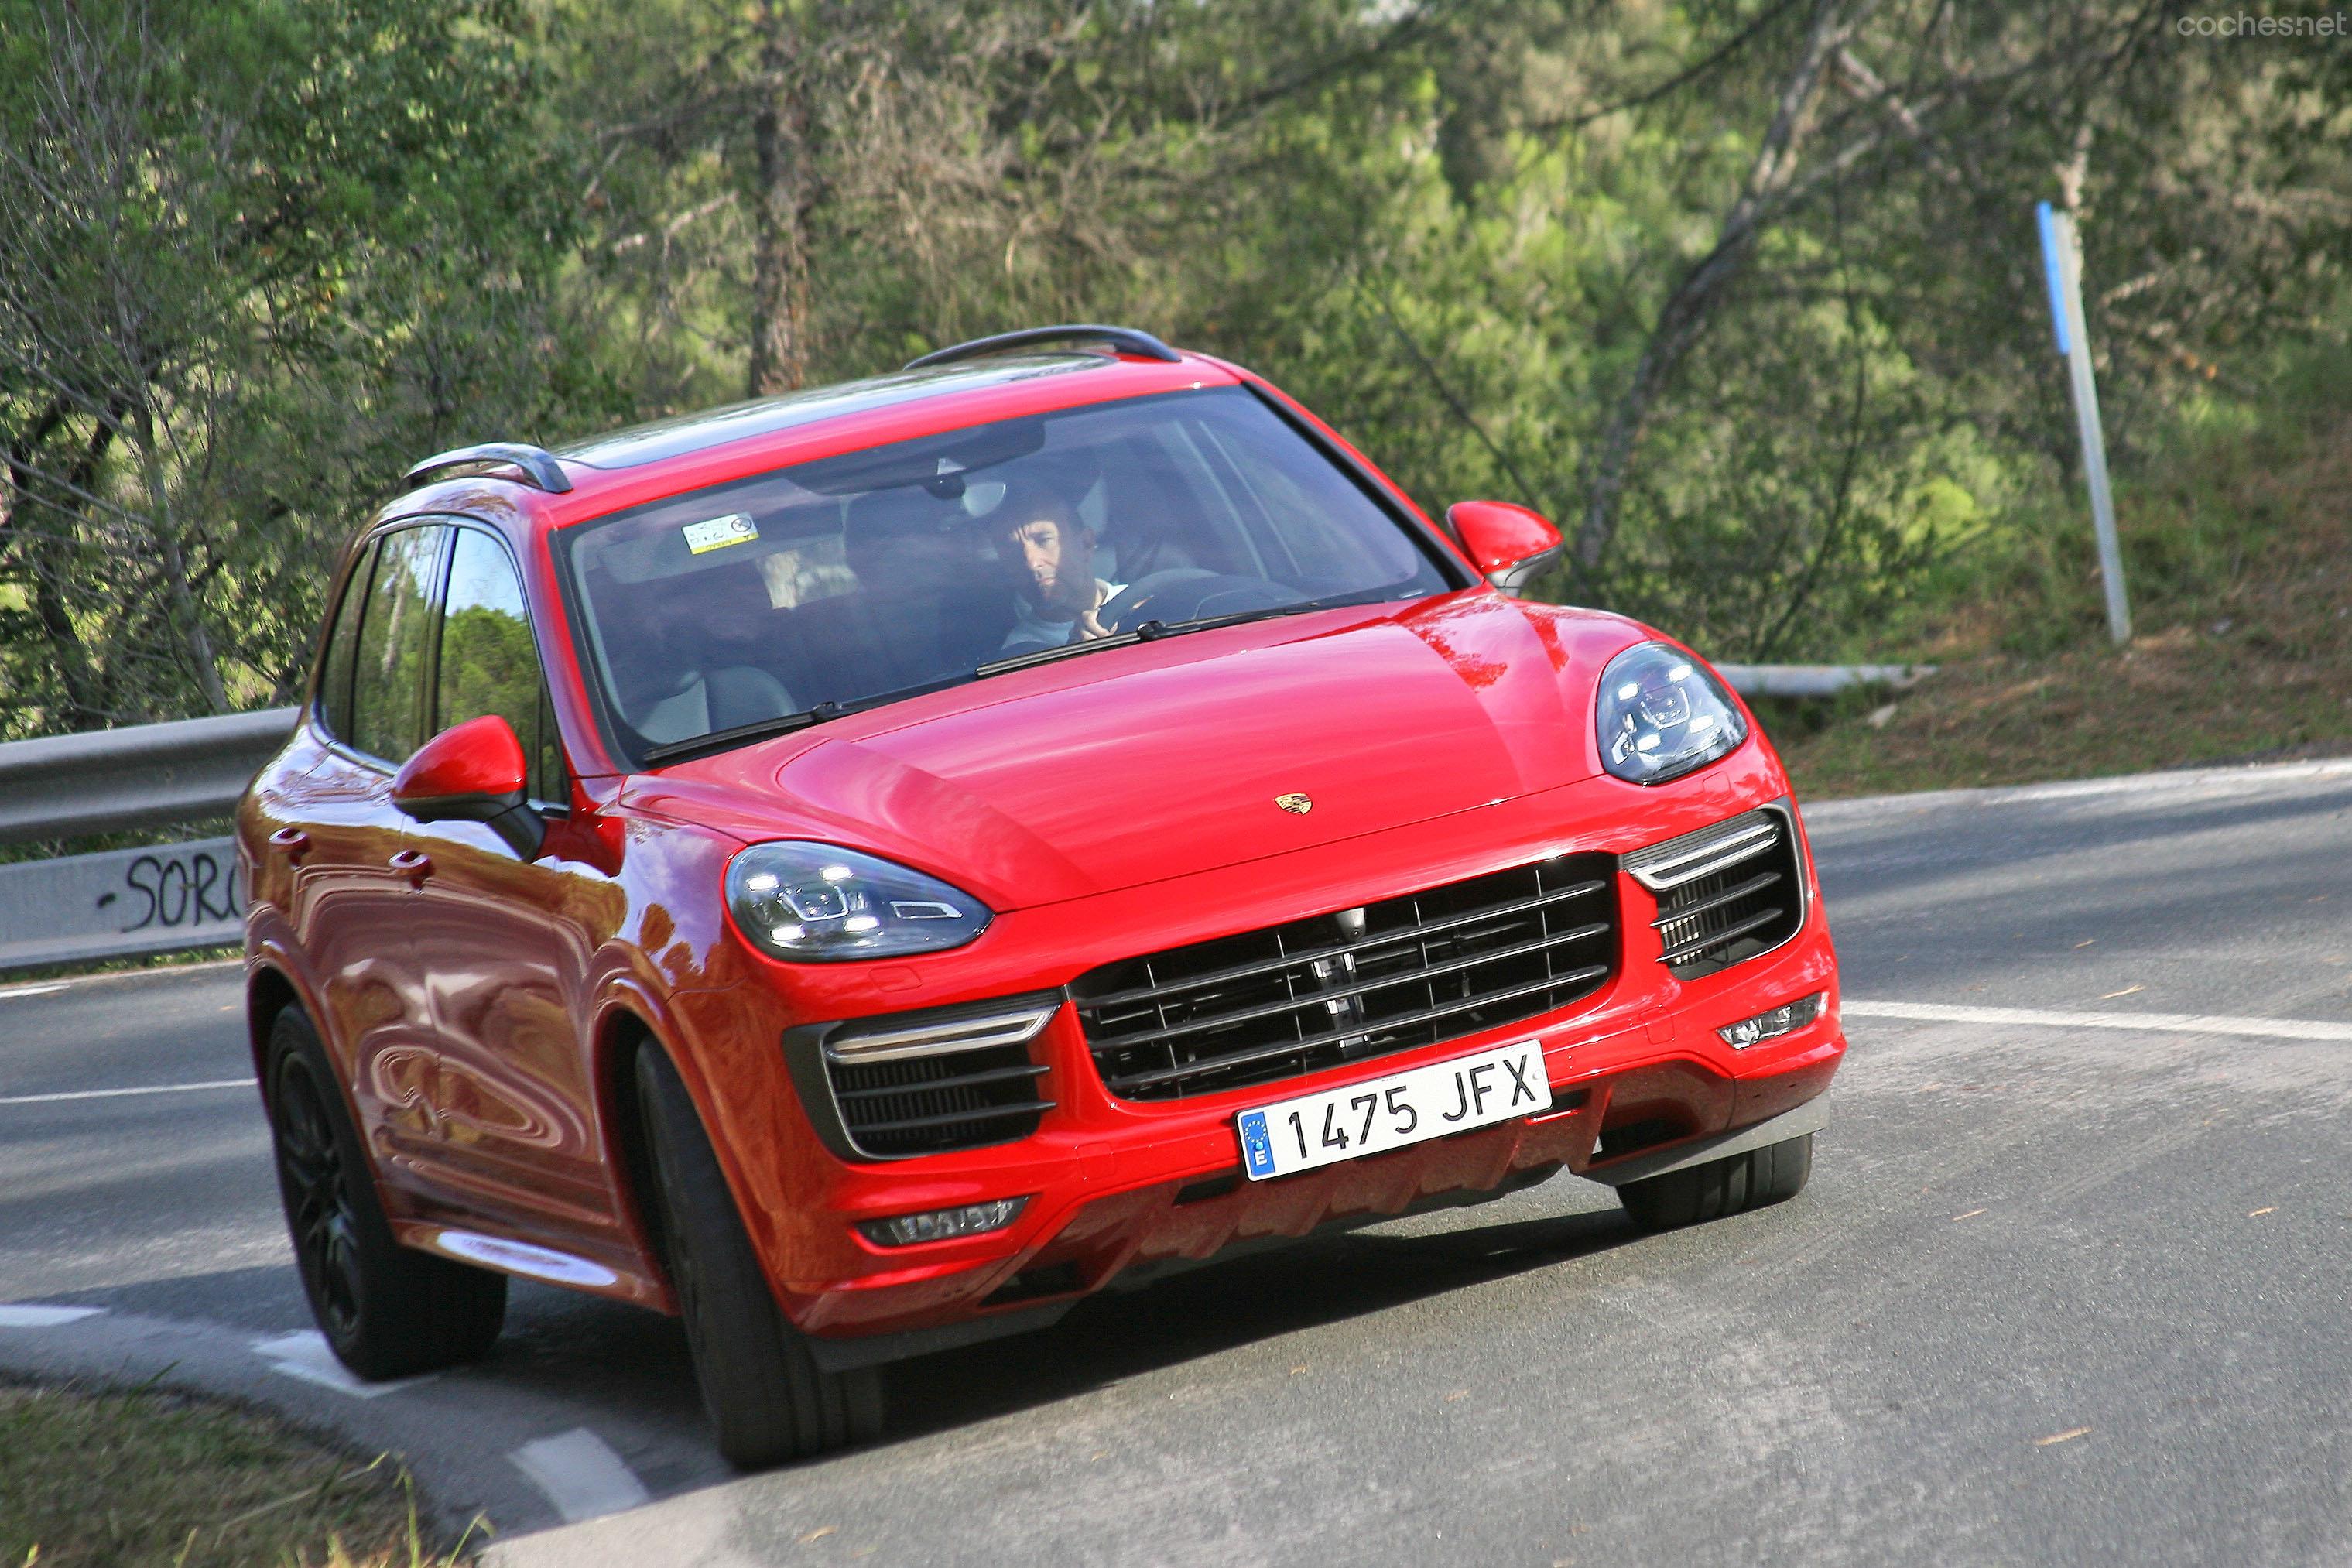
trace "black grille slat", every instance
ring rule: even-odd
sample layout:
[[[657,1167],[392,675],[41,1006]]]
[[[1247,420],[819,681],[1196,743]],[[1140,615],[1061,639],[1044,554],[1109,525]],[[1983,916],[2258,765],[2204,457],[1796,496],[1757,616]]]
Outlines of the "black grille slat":
[[[1095,1061],[1111,1092],[1130,1099],[1172,1099],[1300,1076],[1352,1060],[1409,1049],[1556,1010],[1596,991],[1613,971],[1619,945],[1612,866],[1606,856],[1565,857],[1368,904],[1359,910],[1298,921],[1105,966],[1082,976],[1070,989]]]
[[[1794,936],[1802,921],[1802,879],[1791,822],[1780,812],[1767,808],[1628,857],[1629,869],[1641,879],[1647,865],[1667,861],[1685,848],[1759,822],[1769,825],[1772,833],[1763,847],[1706,874],[1669,888],[1658,893],[1658,918],[1652,921],[1663,946],[1658,959],[1679,979],[1698,978],[1774,948]]]
[[[1669,964],[1685,962],[1700,953],[1727,947],[1739,938],[1782,920],[1785,911],[1775,906],[1740,921],[1720,931],[1708,933],[1665,952],[1662,960]]]
[[[977,1086],[1011,1079],[1034,1078],[1045,1074],[1048,1069],[1042,1066],[1025,1065],[961,1074],[952,1082],[958,1086]],[[895,1087],[835,1090],[836,1101],[860,1100],[906,1091]]]
[[[1029,1101],[1004,1107],[975,1111],[955,1112],[864,1124],[859,1131],[870,1134],[938,1129],[1039,1114],[1054,1108],[1051,1101]]]
[[[1781,873],[1769,870],[1751,878],[1724,891],[1678,909],[1673,914],[1664,914],[1652,923],[1654,928],[1662,930],[1671,924],[1689,921],[1781,880]]]
[[[1048,1069],[1032,1061],[1028,1045],[1023,1043],[881,1062],[825,1061],[835,1102],[846,1133],[856,1150],[872,1157],[893,1158],[998,1143],[1031,1134],[1053,1102],[1037,1095],[1035,1086]]]

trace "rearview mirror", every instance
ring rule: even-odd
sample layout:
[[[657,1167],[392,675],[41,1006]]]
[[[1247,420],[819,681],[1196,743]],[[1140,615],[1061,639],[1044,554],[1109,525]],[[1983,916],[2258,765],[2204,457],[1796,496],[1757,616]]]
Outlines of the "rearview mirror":
[[[492,829],[524,860],[535,858],[545,837],[545,821],[527,804],[527,761],[520,741],[507,719],[489,713],[463,722],[437,734],[410,757],[394,777],[392,792],[394,804],[407,816],[420,822],[453,820],[482,822]]]
[[[1561,536],[1553,524],[1529,508],[1498,501],[1474,500],[1456,503],[1447,510],[1447,519],[1476,567],[1498,591],[1515,597],[1537,577],[1559,565],[1564,547]]]

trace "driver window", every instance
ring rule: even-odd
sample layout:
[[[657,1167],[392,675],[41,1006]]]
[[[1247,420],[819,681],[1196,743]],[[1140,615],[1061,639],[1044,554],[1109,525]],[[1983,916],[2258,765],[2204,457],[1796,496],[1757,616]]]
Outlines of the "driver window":
[[[404,529],[383,536],[377,549],[377,566],[363,605],[352,687],[351,742],[359,750],[394,764],[404,762],[423,742],[420,721],[424,668],[431,633],[430,614],[435,575],[447,526],[432,524]]]
[[[569,792],[520,584],[513,564],[497,539],[483,531],[465,527],[456,531],[443,619],[437,677],[436,727],[444,729],[486,714],[497,713],[511,724],[530,760],[530,793],[534,799],[562,802]]]

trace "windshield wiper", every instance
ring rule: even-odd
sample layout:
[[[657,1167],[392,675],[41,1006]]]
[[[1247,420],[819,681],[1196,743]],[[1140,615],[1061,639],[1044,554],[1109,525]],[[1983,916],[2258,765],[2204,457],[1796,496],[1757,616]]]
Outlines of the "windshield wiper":
[[[1282,606],[1252,609],[1226,615],[1170,624],[1155,619],[1142,623],[1133,630],[1087,641],[1041,647],[981,665],[973,672],[975,677],[985,678],[1099,650],[1160,640],[1170,637],[1291,616],[1356,603],[1374,602],[1362,595],[1336,595]]]
[[[967,682],[974,677],[970,674],[957,674],[842,702],[829,699],[805,710],[646,748],[641,754],[645,765],[654,766],[709,754],[807,728],[813,725]]]

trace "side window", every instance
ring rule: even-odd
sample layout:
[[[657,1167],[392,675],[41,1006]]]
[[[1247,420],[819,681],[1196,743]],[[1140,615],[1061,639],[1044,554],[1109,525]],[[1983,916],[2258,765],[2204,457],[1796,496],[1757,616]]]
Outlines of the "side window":
[[[326,732],[338,739],[348,740],[352,732],[352,685],[361,616],[378,548],[371,542],[352,572],[327,638],[319,692],[320,711]]]
[[[384,536],[377,547],[375,570],[364,601],[352,679],[350,742],[358,749],[393,763],[404,762],[422,742],[423,668],[430,644],[433,588],[447,526],[435,524],[407,529]]]
[[[494,537],[474,528],[456,531],[438,658],[436,726],[442,729],[492,712],[506,718],[521,741],[530,763],[530,792],[535,798],[560,801],[568,795],[558,742],[520,582],[510,560]]]

